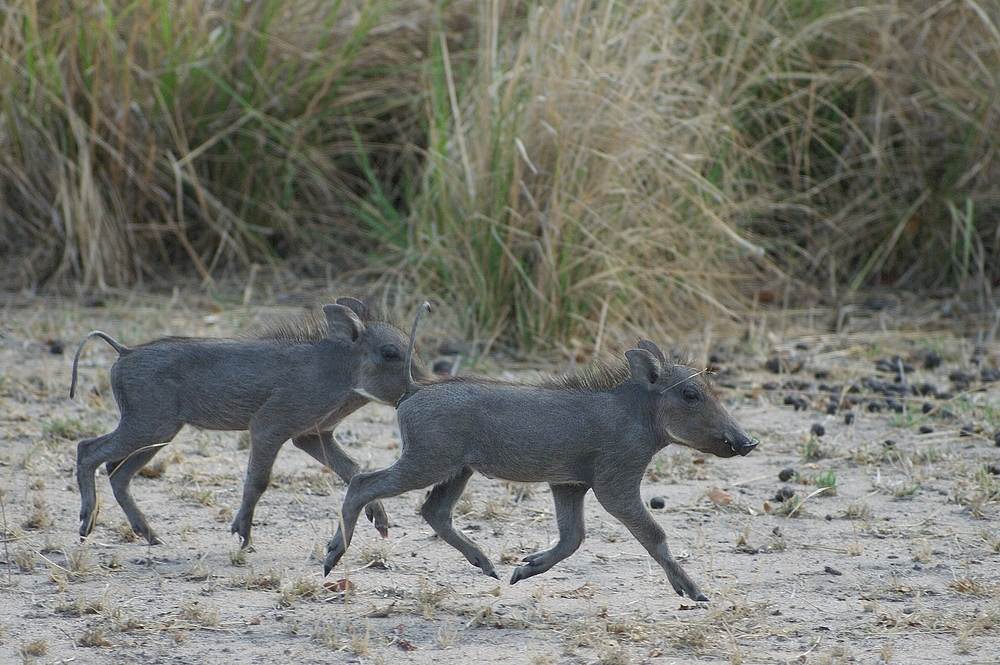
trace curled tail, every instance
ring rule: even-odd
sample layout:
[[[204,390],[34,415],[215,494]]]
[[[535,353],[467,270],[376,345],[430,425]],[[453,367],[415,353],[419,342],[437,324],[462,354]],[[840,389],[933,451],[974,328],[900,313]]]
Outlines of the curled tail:
[[[408,346],[404,360],[404,382],[405,390],[397,405],[417,391],[413,381],[411,364],[413,355],[415,340],[415,336],[419,321],[423,313],[431,310],[431,305],[425,301],[417,311],[412,328]]]
[[[104,332],[95,330],[86,335],[82,341],[74,357],[70,390],[70,398],[74,398],[75,387],[77,380],[77,367],[79,358],[86,343],[91,337],[97,336],[103,339],[116,350],[120,357],[130,351],[130,349],[122,345]]]

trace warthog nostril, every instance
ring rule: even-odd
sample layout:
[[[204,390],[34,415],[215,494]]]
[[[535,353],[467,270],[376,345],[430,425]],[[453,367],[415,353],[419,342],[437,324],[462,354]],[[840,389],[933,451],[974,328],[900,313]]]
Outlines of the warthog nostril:
[[[727,434],[723,436],[723,440],[733,451],[742,456],[749,454],[758,444],[760,440],[741,434],[734,436]]]
[[[755,449],[759,443],[758,439],[750,437],[743,441],[739,448],[735,450],[742,456],[745,456]]]

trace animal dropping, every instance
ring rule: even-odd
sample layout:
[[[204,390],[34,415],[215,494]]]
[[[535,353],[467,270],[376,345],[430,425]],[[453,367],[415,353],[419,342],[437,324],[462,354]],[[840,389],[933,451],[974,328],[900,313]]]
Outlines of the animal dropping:
[[[86,335],[74,358],[70,397],[75,393],[78,361],[84,345],[92,337],[101,337],[120,354],[111,371],[111,386],[122,417],[115,431],[79,442],[77,452],[77,480],[81,495],[80,535],[85,538],[92,532],[98,512],[94,472],[105,463],[115,499],[126,514],[132,529],[153,545],[161,542],[130,494],[130,480],[187,424],[203,429],[249,431],[250,453],[241,506],[230,529],[241,537],[243,548],[251,546],[251,527],[256,504],[267,487],[276,455],[287,439],[348,482],[360,468],[337,443],[331,431],[345,417],[371,400],[394,405],[406,389],[404,375],[426,376],[419,365],[403,372],[405,334],[365,303],[352,298],[342,298],[323,307],[323,317],[312,315],[273,326],[254,337],[231,339],[167,337],[129,349],[99,330]],[[389,521],[380,502],[365,506],[366,514],[385,537]]]
[[[729,415],[695,369],[669,361],[654,343],[644,340],[625,353],[627,364],[603,367],[584,375],[529,386],[485,379],[453,378],[423,384],[406,377],[406,390],[396,410],[403,444],[399,460],[387,469],[354,476],[343,501],[341,526],[329,544],[323,568],[327,575],[340,561],[351,541],[361,508],[369,502],[434,485],[420,512],[440,538],[454,547],[486,574],[498,578],[492,562],[476,544],[452,526],[452,512],[473,472],[516,482],[548,482],[554,499],[560,540],[550,549],[529,555],[513,573],[510,584],[541,574],[576,551],[584,540],[584,497],[591,488],[603,507],[623,523],[665,571],[674,591],[696,600],[708,600],[671,555],[664,532],[644,506],[639,483],[654,454],[667,445],[678,444],[723,457],[749,454],[758,444]],[[411,356],[419,312],[411,333],[407,359]]]

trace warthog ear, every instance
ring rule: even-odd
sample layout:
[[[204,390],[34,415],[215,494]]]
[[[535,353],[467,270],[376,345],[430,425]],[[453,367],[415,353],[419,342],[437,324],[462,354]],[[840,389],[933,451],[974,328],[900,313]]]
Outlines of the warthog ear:
[[[370,308],[363,302],[357,299],[350,297],[338,297],[335,302],[340,305],[347,307],[353,311],[361,320],[369,320],[373,317]]]
[[[633,380],[650,385],[654,384],[659,377],[661,372],[661,365],[657,358],[647,350],[643,349],[631,349],[625,354],[630,366],[630,373]]]
[[[353,343],[361,337],[365,330],[365,326],[353,310],[341,304],[330,304],[322,306],[329,328],[328,337],[344,339]]]
[[[637,343],[637,348],[646,350],[653,354],[663,366],[667,364],[667,360],[664,354],[656,344],[649,340],[639,340]]]

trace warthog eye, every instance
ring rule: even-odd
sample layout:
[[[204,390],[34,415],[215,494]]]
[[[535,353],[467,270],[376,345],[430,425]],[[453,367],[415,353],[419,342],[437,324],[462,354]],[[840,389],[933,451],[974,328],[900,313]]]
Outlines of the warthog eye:
[[[399,349],[394,345],[390,344],[382,347],[380,350],[381,355],[383,359],[389,361],[403,359]]]
[[[701,399],[701,393],[695,387],[691,386],[685,386],[682,390],[681,394],[684,399],[689,402],[695,402]]]

